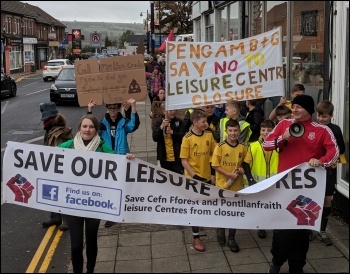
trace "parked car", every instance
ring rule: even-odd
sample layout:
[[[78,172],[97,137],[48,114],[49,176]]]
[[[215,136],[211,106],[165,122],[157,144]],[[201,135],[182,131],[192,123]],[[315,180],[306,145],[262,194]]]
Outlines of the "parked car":
[[[68,65],[73,65],[73,63],[68,59],[56,59],[52,60],[49,60],[47,64],[44,67],[42,71],[42,76],[44,81],[48,81],[48,79],[50,79],[55,80],[62,68]]]
[[[16,96],[17,88],[17,86],[14,78],[11,77],[2,72],[1,73],[1,97],[3,96],[7,96],[14,97]]]
[[[66,102],[78,102],[77,92],[76,91],[76,87],[75,72],[74,65],[65,65],[67,66],[63,67],[58,75],[55,80],[55,83],[51,85],[50,92],[50,101],[53,102],[57,103]]]

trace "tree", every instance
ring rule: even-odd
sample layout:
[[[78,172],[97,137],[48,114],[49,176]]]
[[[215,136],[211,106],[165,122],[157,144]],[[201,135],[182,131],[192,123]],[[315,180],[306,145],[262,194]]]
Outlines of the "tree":
[[[167,33],[171,33],[170,32],[172,28],[177,28],[177,34],[184,34],[193,33],[193,23],[191,19],[192,9],[192,1],[154,1],[155,8],[160,10],[160,15],[159,13],[160,19],[160,28],[162,29],[167,25]],[[159,9],[159,5],[160,5],[160,9]]]
[[[84,45],[81,51],[82,53],[93,52],[94,51],[90,45],[86,44],[87,45]]]
[[[128,36],[133,35],[134,35],[134,32],[130,30],[126,30],[121,36],[119,39],[118,49],[119,48],[125,48],[124,44]]]
[[[71,54],[72,52],[72,43],[69,43],[66,49],[66,54]]]

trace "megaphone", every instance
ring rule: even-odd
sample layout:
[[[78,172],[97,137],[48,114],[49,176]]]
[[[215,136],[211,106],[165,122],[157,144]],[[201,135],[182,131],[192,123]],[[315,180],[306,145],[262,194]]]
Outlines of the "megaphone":
[[[290,135],[294,137],[298,138],[302,136],[304,134],[305,130],[304,126],[300,123],[296,122],[296,123],[291,124],[289,128]]]

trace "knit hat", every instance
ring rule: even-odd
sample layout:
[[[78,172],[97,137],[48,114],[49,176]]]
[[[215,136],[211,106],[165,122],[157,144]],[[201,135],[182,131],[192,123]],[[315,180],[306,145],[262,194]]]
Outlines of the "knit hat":
[[[307,95],[299,95],[295,97],[292,102],[292,105],[297,104],[303,108],[312,116],[312,115],[315,111],[315,107],[313,98],[311,96]]]
[[[54,102],[51,102],[47,103],[41,103],[40,106],[40,110],[42,114],[41,121],[44,121],[50,118],[55,116],[59,113],[55,103]]]
[[[154,70],[159,70],[159,66],[154,66]]]

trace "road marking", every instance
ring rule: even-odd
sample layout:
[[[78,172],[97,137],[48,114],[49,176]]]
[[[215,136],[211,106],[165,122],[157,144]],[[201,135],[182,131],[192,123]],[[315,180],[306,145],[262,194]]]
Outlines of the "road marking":
[[[24,143],[29,143],[27,144],[31,143],[44,139],[44,136],[41,136],[37,137],[33,139],[22,142]],[[1,152],[5,151],[6,147],[2,148],[1,147]]]
[[[29,85],[37,84],[39,82],[35,82],[22,86],[24,87],[31,86]]]
[[[50,226],[46,232],[46,233],[37,250],[33,257],[33,258],[28,267],[25,273],[34,273],[34,269],[35,270],[42,255],[56,227],[57,226]]]
[[[40,268],[38,273],[46,273],[47,270],[51,262],[55,251],[61,238],[63,234],[63,231],[57,230],[57,232],[52,242],[48,251]]]
[[[44,89],[42,90],[37,91],[24,95],[27,96],[32,95],[37,93],[40,92],[45,91],[50,89]]]
[[[4,106],[2,107],[1,114],[3,114],[4,113],[9,102],[10,101],[6,101]]]

